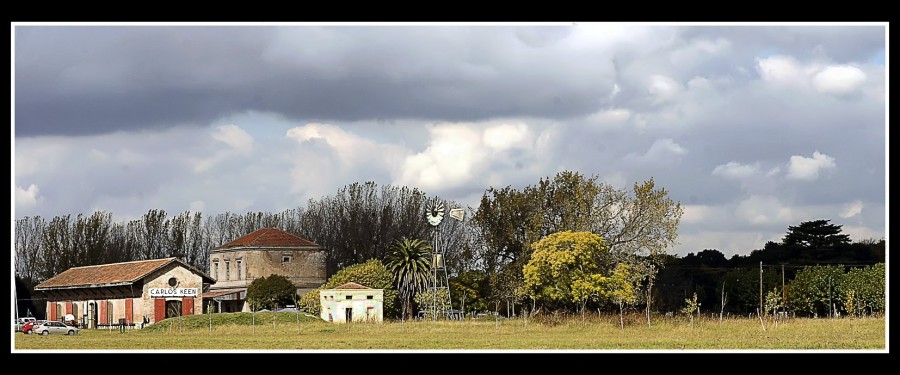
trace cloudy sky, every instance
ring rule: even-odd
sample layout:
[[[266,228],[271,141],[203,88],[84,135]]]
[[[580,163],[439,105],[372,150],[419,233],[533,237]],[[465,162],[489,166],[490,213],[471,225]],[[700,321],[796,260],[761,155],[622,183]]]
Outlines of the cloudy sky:
[[[685,206],[676,254],[715,248],[729,255],[761,248],[767,240],[780,240],[789,225],[822,218],[841,224],[854,240],[884,237],[886,230],[886,115],[885,29],[883,25],[812,26],[567,24],[513,25],[136,26],[26,25],[14,27],[13,218],[111,211],[115,220],[130,220],[155,207],[174,213],[190,210],[208,213],[282,210],[297,207],[356,181],[413,186],[473,206],[487,187],[522,187],[563,170],[579,171],[621,188],[651,178]]]

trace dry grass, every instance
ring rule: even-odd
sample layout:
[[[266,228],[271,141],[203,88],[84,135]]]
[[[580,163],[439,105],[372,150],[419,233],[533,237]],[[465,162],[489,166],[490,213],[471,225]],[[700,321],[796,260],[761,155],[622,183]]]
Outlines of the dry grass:
[[[86,349],[141,350],[316,350],[320,349],[389,350],[682,350],[686,349],[719,350],[752,350],[885,349],[885,321],[884,317],[857,319],[793,319],[774,325],[771,321],[764,333],[758,320],[742,318],[724,320],[696,319],[693,328],[684,318],[657,318],[651,328],[638,316],[629,317],[624,330],[619,329],[617,316],[591,316],[583,323],[580,316],[557,318],[547,317],[526,322],[522,320],[492,320],[389,322],[381,324],[333,324],[311,318],[300,320],[299,329],[294,315],[279,318],[274,330],[271,315],[257,314],[256,327],[243,324],[246,320],[222,313],[233,323],[215,324],[210,334],[206,316],[190,317],[202,322],[185,319],[184,327],[180,329],[177,320],[169,330],[165,321],[156,325],[155,329],[122,333],[99,330],[84,330],[76,336],[55,336],[15,335],[15,349],[51,349],[74,350]]]

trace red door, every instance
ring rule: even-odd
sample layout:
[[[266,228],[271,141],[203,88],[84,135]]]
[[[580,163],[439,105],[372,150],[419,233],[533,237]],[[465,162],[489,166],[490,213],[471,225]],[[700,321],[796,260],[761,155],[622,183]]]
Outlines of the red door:
[[[98,301],[99,309],[99,324],[108,324],[108,311],[107,313],[108,308],[108,304],[106,300],[101,300],[103,301]]]
[[[131,298],[126,298],[125,301],[125,314],[126,324],[131,324],[133,321],[133,299]]]
[[[57,315],[57,304],[54,302],[48,302],[49,308],[49,313],[47,317],[47,320],[52,320],[56,319]]]
[[[72,308],[73,304],[71,301],[67,301],[65,304],[65,313],[68,314],[72,314]]]
[[[183,297],[182,302],[182,315],[193,315],[194,313],[194,298],[192,297]]]
[[[165,319],[166,313],[166,304],[164,298],[154,298],[154,312],[155,318],[154,322],[159,322]]]

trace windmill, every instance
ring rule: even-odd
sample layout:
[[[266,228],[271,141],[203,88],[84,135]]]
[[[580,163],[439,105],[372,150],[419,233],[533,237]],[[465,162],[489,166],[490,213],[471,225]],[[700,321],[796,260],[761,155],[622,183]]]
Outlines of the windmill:
[[[444,202],[437,197],[434,198],[426,202],[425,206],[426,210],[425,214],[427,221],[432,227],[433,236],[432,255],[432,274],[431,280],[433,303],[431,311],[433,319],[436,319],[438,313],[437,308],[438,297],[442,298],[441,305],[452,308],[449,287],[449,280],[445,263],[445,256],[446,250],[439,246],[440,241],[438,227],[442,223],[446,210]],[[451,218],[462,222],[465,215],[465,210],[456,208],[458,209],[451,209],[449,213]],[[438,294],[439,291],[445,291],[445,293]]]

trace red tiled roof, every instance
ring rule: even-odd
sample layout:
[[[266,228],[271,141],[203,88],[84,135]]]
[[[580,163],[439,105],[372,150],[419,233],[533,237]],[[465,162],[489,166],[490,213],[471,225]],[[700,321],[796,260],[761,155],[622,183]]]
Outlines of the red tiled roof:
[[[48,289],[82,287],[93,287],[109,285],[125,285],[133,283],[145,277],[151,273],[171,263],[176,262],[202,276],[207,282],[215,282],[211,277],[176,258],[168,258],[88,266],[71,268],[37,285],[34,289]]]
[[[373,289],[357,283],[352,282],[348,282],[348,283],[343,284],[333,289]]]
[[[225,248],[249,246],[256,247],[318,247],[318,244],[276,228],[263,228],[224,244],[218,247],[218,249]]]

